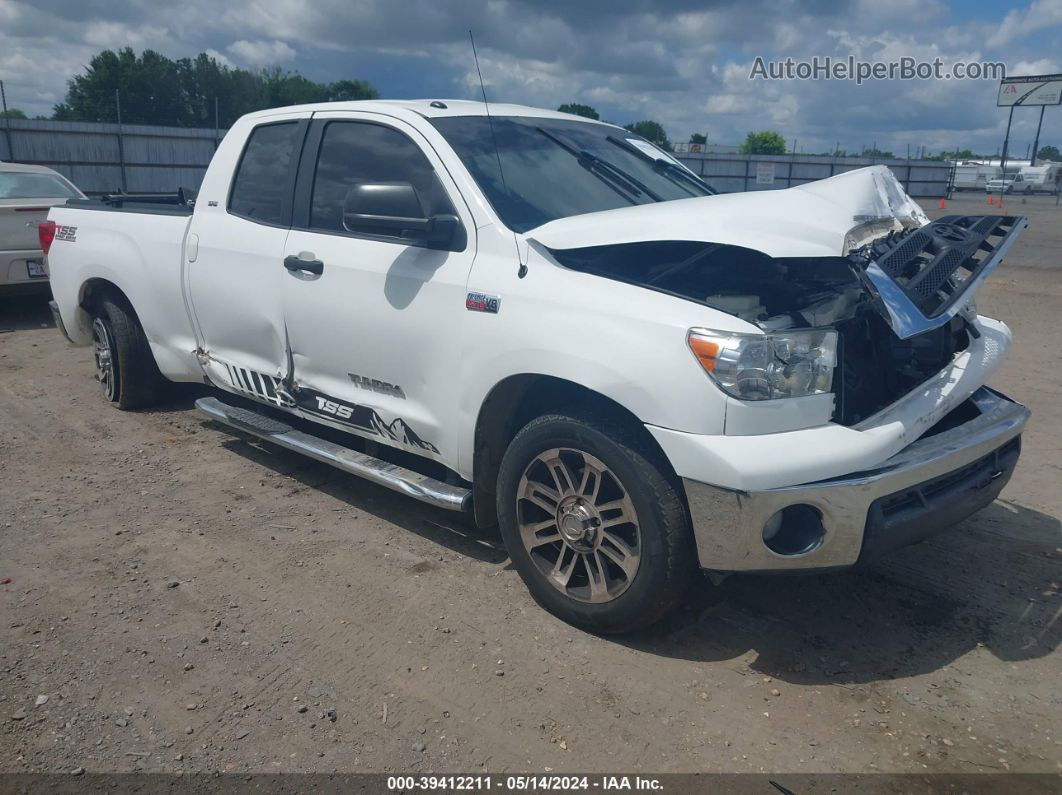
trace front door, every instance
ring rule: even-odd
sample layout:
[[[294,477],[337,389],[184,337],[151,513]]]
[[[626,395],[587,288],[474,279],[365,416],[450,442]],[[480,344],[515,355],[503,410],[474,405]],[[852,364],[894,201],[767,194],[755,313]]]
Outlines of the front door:
[[[460,323],[464,321],[467,277],[474,257],[475,227],[468,209],[433,149],[416,130],[398,120],[377,114],[333,112],[314,116],[300,167],[293,226],[283,252],[292,268],[285,274],[284,309],[293,364],[295,401],[303,412],[341,428],[428,457],[456,460],[456,410]],[[433,250],[397,229],[393,234],[367,235],[349,231],[344,221],[344,203],[355,185],[412,184],[424,216],[454,214],[461,220],[459,251]]]
[[[282,265],[284,246],[289,230],[295,174],[308,119],[289,116],[257,125],[251,132],[241,156],[226,201],[195,208],[187,245],[187,288],[202,352],[200,359],[209,378],[217,386],[278,405],[283,404],[276,391],[286,372],[287,361],[282,292],[287,285],[286,272]]]

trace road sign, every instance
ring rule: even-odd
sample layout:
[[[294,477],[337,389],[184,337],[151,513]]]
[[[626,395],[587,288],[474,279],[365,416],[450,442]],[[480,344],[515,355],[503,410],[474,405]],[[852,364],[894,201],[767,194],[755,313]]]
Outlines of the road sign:
[[[1055,105],[1062,104],[1062,73],[1052,75],[1028,76],[1004,78],[1001,82],[997,99],[997,105],[1002,107]]]

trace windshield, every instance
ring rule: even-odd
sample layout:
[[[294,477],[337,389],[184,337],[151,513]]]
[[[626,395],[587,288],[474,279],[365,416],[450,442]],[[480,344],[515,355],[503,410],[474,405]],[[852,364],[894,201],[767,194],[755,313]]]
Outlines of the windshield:
[[[0,172],[0,199],[45,198],[82,198],[76,189],[64,180],[54,175],[42,173],[22,172]]]
[[[676,161],[634,133],[604,124],[533,117],[494,117],[440,117],[430,121],[457,153],[507,227],[520,233],[559,218],[639,204],[709,195],[715,191]]]

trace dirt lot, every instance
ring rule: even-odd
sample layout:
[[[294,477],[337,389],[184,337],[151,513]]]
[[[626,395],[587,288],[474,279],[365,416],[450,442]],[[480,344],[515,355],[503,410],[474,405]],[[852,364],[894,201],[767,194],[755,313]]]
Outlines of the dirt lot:
[[[236,438],[203,421],[190,409],[196,390],[181,390],[162,410],[127,414],[107,408],[97,393],[88,350],[69,347],[51,326],[43,300],[18,299],[0,305],[0,681],[0,771],[452,771],[725,771],[1056,772],[1062,768],[1062,661],[1058,652],[1062,545],[1062,375],[1058,325],[1062,309],[1062,214],[1052,199],[1008,200],[1008,212],[1030,214],[1032,227],[979,297],[980,310],[1011,323],[1018,345],[995,385],[1034,409],[1021,464],[1003,499],[955,529],[863,572],[800,577],[733,576],[714,592],[706,585],[677,619],[640,637],[603,639],[572,629],[533,605],[495,536],[476,532],[447,515],[291,454]],[[982,194],[967,194],[936,214],[987,210]]]

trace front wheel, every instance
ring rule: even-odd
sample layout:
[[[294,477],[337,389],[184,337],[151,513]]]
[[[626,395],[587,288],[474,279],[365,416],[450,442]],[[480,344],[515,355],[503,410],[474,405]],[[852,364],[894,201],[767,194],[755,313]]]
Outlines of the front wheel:
[[[523,428],[512,441],[503,458],[498,479],[498,510],[502,535],[515,566],[537,603],[572,625],[603,633],[624,633],[654,623],[680,604],[695,568],[695,555],[688,517],[674,477],[659,454],[635,429],[622,422],[602,421],[576,412],[539,417]]]

